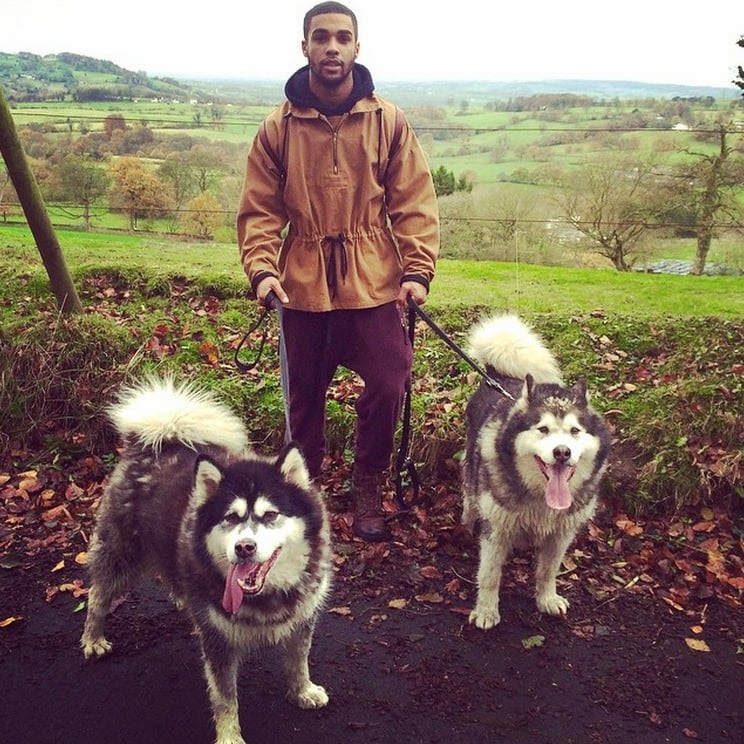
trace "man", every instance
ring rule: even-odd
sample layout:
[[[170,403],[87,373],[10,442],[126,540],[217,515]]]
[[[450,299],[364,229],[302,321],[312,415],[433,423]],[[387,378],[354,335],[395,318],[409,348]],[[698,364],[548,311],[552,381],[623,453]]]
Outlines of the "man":
[[[438,209],[429,166],[412,129],[394,105],[375,95],[371,74],[356,61],[359,50],[357,19],[351,10],[338,2],[324,2],[310,9],[304,19],[302,50],[308,64],[291,76],[284,89],[288,100],[266,118],[249,152],[237,223],[241,260],[259,303],[265,305],[272,292],[283,304],[281,335],[286,348],[289,424],[292,439],[299,443],[314,479],[319,477],[325,450],[325,406],[327,390],[339,365],[358,373],[365,384],[356,404],[357,420],[351,493],[355,534],[369,541],[388,538],[382,507],[383,488],[394,444],[395,431],[411,370],[413,353],[401,318],[409,296],[418,304],[425,303],[439,248]]]

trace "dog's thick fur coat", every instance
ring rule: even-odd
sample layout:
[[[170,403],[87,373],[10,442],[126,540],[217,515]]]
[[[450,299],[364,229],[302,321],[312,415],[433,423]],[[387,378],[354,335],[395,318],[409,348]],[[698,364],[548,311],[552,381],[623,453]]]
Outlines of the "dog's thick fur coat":
[[[583,380],[572,386],[564,384],[557,361],[538,336],[517,317],[508,315],[489,318],[470,330],[470,352],[511,397],[511,399],[484,380],[466,406],[466,453],[462,464],[463,484],[463,523],[477,534],[479,541],[478,595],[469,620],[479,628],[488,629],[500,623],[499,594],[503,565],[515,547],[532,547],[536,554],[536,600],[539,610],[553,615],[565,614],[570,603],[556,591],[556,578],[565,553],[580,527],[594,514],[599,486],[609,455],[610,436],[602,417],[591,407]]]
[[[104,622],[113,600],[127,590],[144,573],[156,574],[169,587],[176,602],[189,613],[199,637],[218,744],[242,744],[237,695],[237,674],[240,661],[250,649],[277,644],[285,648],[289,700],[302,708],[323,707],[329,699],[324,689],[309,679],[308,658],[315,624],[330,587],[330,531],[327,513],[298,448],[290,444],[275,458],[261,458],[250,450],[244,424],[214,397],[187,385],[178,387],[169,381],[150,381],[124,392],[110,414],[124,444],[122,457],[110,478],[101,502],[89,551],[90,586],[87,617],[81,641],[85,658],[104,656],[112,647],[104,635]]]

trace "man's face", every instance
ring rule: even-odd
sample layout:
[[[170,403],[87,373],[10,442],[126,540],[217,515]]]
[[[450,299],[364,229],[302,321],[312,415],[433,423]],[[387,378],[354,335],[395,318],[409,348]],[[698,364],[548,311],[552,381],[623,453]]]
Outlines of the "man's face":
[[[322,85],[329,88],[338,87],[348,79],[359,51],[359,44],[355,37],[351,18],[347,15],[336,13],[318,15],[312,18],[307,37],[302,43],[303,54],[307,58],[312,76]]]

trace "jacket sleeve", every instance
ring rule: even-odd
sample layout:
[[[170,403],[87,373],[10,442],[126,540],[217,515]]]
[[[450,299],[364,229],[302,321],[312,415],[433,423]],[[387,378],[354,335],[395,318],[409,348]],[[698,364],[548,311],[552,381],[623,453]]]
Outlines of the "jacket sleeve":
[[[409,123],[405,121],[399,147],[389,162],[385,177],[386,199],[392,228],[402,260],[403,274],[401,281],[416,280],[428,288],[434,276],[440,243],[439,216],[438,204],[428,161]]]
[[[237,216],[237,237],[242,265],[254,291],[259,281],[268,275],[278,276],[277,257],[282,244],[282,233],[288,221],[283,202],[278,170],[256,135],[247,154],[244,181]],[[266,124],[269,141],[278,149],[278,127],[268,119]]]

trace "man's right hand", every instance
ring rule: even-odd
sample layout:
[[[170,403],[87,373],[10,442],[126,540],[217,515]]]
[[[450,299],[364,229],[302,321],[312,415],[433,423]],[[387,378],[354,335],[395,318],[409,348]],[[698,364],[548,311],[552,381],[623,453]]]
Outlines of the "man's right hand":
[[[259,305],[263,307],[270,307],[267,303],[267,299],[272,291],[283,305],[289,302],[289,298],[283,288],[278,278],[269,276],[260,281],[256,288],[256,296]]]

